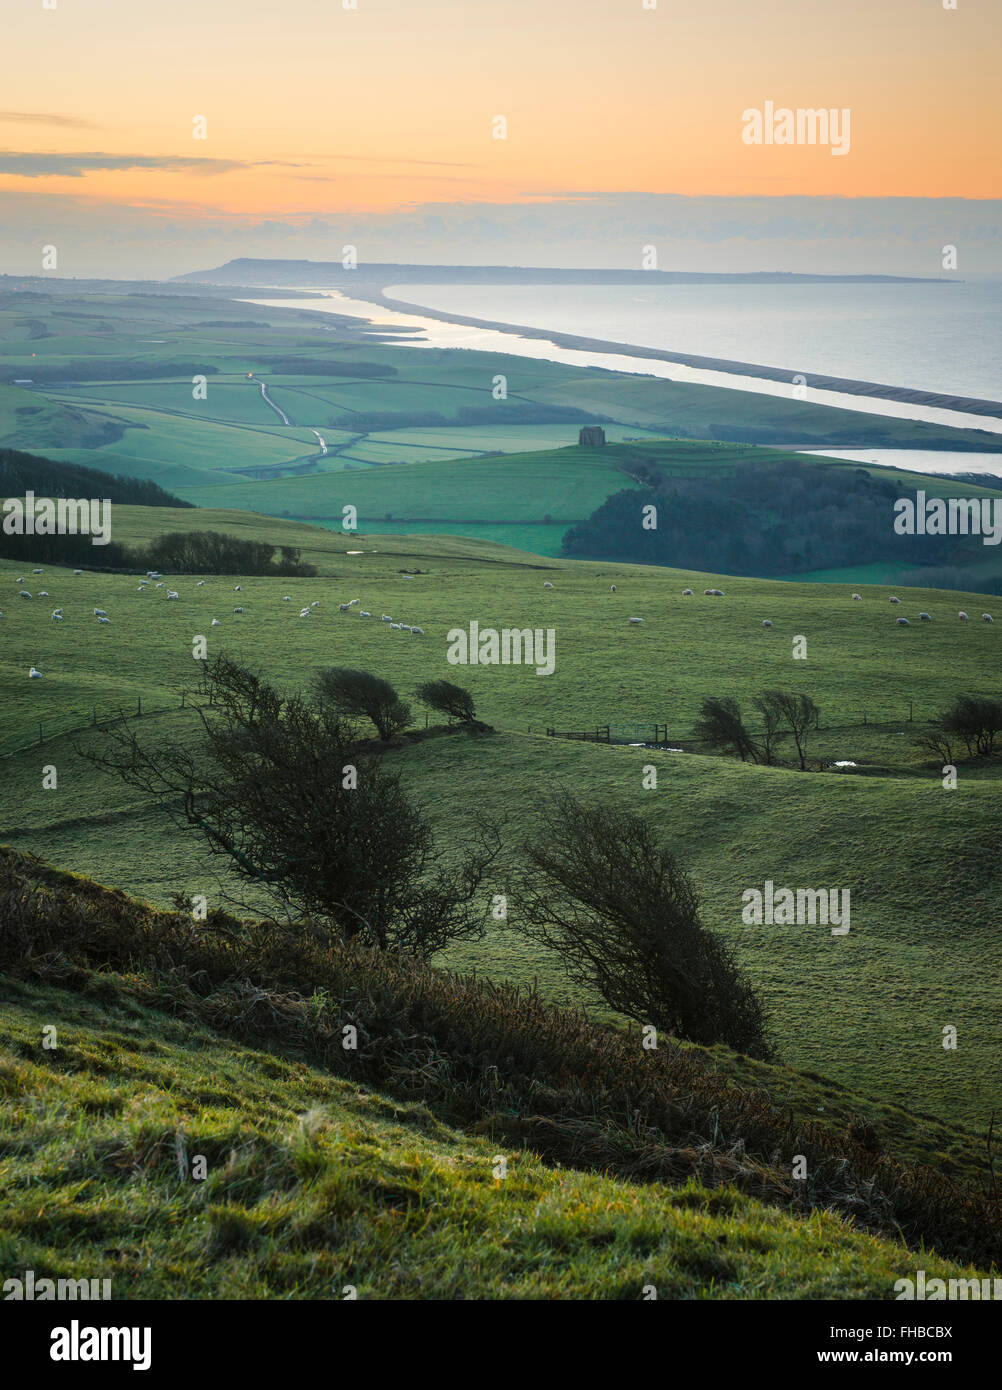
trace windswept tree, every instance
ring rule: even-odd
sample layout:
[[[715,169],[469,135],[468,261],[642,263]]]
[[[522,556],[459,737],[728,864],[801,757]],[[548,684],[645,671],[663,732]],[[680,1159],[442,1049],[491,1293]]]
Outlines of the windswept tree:
[[[430,708],[454,720],[469,723],[475,721],[475,709],[472,694],[466,689],[444,680],[436,680],[423,683],[415,693],[420,700]]]
[[[481,820],[467,847],[451,847],[448,861],[437,851],[430,828],[382,758],[361,752],[355,725],[325,702],[283,695],[257,673],[219,657],[202,672],[197,710],[200,726],[194,739],[141,740],[136,726],[123,721],[100,736],[100,744],[81,749],[92,761],[155,798],[174,822],[201,832],[212,854],[223,857],[243,881],[271,898],[291,920],[310,920],[339,939],[360,938],[375,947],[430,956],[451,942],[481,937],[489,920],[489,898],[480,888],[501,847],[497,827]]]
[[[526,866],[517,876],[514,898],[519,908],[512,925],[556,952],[573,980],[601,997],[609,1007],[637,1021],[701,1044],[722,1043],[755,1057],[769,1056],[762,1006],[748,982],[742,977],[725,943],[701,925],[697,890],[683,867],[639,815],[583,802],[564,790],[544,800],[537,832],[521,846]]]
[[[740,706],[733,697],[709,697],[703,701],[695,728],[696,737],[712,747],[735,753],[744,761],[758,761],[755,743],[742,721]]]
[[[761,692],[755,701],[755,705],[769,725],[792,735],[797,749],[801,771],[805,770],[808,734],[817,725],[819,712],[815,702],[807,695],[774,690]]]
[[[411,708],[402,700],[389,682],[368,672],[351,668],[329,668],[319,672],[315,678],[314,689],[318,700],[349,719],[368,718],[375,727],[381,740],[388,741],[411,723]]]
[[[996,743],[1002,741],[1002,700],[972,695],[958,695],[950,707],[939,715],[919,741],[921,745],[938,756],[945,754],[944,762],[952,762],[952,740],[956,738],[962,741],[969,756],[989,756],[995,751]]]

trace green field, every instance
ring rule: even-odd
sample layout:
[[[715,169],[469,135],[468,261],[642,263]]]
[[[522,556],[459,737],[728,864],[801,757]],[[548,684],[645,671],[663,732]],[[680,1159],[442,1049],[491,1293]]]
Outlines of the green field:
[[[550,560],[473,541],[412,535],[351,537],[265,518],[118,508],[114,535],[130,541],[176,524],[226,526],[296,545],[321,570],[315,580],[178,578],[179,603],[127,576],[47,570],[29,583],[50,597],[19,600],[12,564],[0,561],[5,795],[0,840],[162,902],[175,890],[217,892],[199,847],[165,827],[163,814],[94,775],[57,732],[143,701],[150,732],[185,731],[178,690],[196,676],[190,640],[207,633],[212,654],[220,651],[259,667],[286,686],[301,686],[323,664],[357,665],[391,678],[405,696],[423,679],[455,678],[475,692],[479,714],[499,731],[487,741],[431,740],[392,754],[448,840],[479,806],[508,814],[517,833],[529,833],[540,793],[556,785],[648,813],[691,868],[703,893],[707,922],[729,938],[771,1009],[782,1059],[909,1107],[983,1130],[998,1101],[1002,1048],[997,1029],[996,986],[1002,955],[994,914],[1000,888],[998,763],[962,770],[954,793],[912,748],[916,727],[962,690],[998,695],[1001,625],[957,622],[958,608],[980,614],[984,596],[909,589],[901,609],[889,606],[887,588],[864,588],[864,603],[851,603],[849,586],[724,578],[630,566]],[[767,686],[807,691],[823,713],[809,756],[857,761],[854,771],[803,774],[701,755],[547,739],[544,730],[667,722],[670,741],[686,743],[702,697],[723,693],[743,700]],[[748,928],[740,922],[741,892],[769,880],[794,886],[851,888],[854,926],[845,940],[818,928]],[[543,678],[522,667],[452,667],[446,662],[446,633],[475,619],[485,625],[554,628],[556,671]],[[449,961],[501,978],[533,979],[554,999],[572,998],[560,963],[501,928],[484,946],[453,951]],[[424,639],[388,629],[380,614],[424,627]],[[951,1022],[964,1040],[957,1053],[942,1050],[940,1030]],[[895,615],[930,610],[934,621],[898,629]],[[337,603],[356,596],[373,619],[338,613]],[[641,771],[649,763],[660,772],[657,791],[642,790]],[[59,767],[58,790],[42,790],[41,767]],[[793,660],[792,637],[807,636],[808,660]],[[725,599],[704,599],[703,587],[722,587]],[[107,609],[112,625],[98,626],[94,606]],[[316,598],[321,604],[307,620],[298,611]],[[43,671],[42,681],[26,679],[31,663]],[[57,604],[65,610],[62,625],[48,617]]]

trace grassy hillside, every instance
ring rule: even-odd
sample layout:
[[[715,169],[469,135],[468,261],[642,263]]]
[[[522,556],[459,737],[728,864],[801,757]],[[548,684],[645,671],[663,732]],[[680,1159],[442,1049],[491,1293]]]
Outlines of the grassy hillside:
[[[999,1098],[1000,1051],[993,986],[1002,958],[994,908],[1000,889],[998,763],[964,766],[955,792],[911,748],[916,726],[961,690],[997,694],[1002,626],[956,621],[959,607],[981,613],[978,596],[909,590],[900,609],[877,587],[852,604],[849,587],[721,579],[725,599],[704,599],[711,577],[632,567],[551,561],[454,539],[342,536],[260,518],[232,519],[246,533],[299,544],[322,571],[316,580],[177,580],[179,603],[127,576],[50,571],[29,581],[49,599],[20,600],[11,564],[0,562],[3,646],[0,667],[6,796],[0,838],[164,902],[178,888],[219,898],[209,867],[190,840],[168,832],[162,815],[93,773],[55,733],[143,702],[149,732],[186,736],[178,689],[196,677],[190,639],[204,632],[211,648],[258,666],[286,686],[303,685],[322,664],[359,665],[392,679],[407,696],[420,681],[443,676],[469,686],[497,735],[485,741],[429,741],[391,754],[448,839],[477,805],[508,813],[513,837],[530,832],[540,791],[558,785],[647,813],[691,867],[704,894],[708,923],[728,936],[775,1017],[782,1058],[883,1098],[983,1130]],[[705,694],[732,694],[743,700],[771,685],[809,692],[822,708],[822,728],[811,738],[811,759],[852,759],[858,767],[808,775],[703,756],[687,736]],[[741,892],[770,880],[795,887],[849,887],[854,923],[848,939],[834,939],[822,928],[748,928],[740,922]],[[554,628],[558,657],[552,677],[518,667],[450,667],[446,632],[471,621]],[[538,979],[550,998],[571,999],[561,965],[500,928],[481,948],[449,958],[498,978]],[[552,740],[540,731],[656,721],[691,751],[682,754]],[[122,509],[124,540],[152,534],[150,527],[205,524],[204,513]],[[934,622],[898,629],[893,618],[923,606]],[[424,639],[390,630],[381,613],[423,626]],[[958,1052],[943,1051],[940,1031],[949,1022],[961,1031]],[[374,618],[338,613],[337,603],[355,596]],[[658,767],[658,790],[642,789],[642,767]],[[808,639],[808,660],[793,660],[792,636]],[[58,767],[58,788],[42,789],[41,769]],[[108,609],[112,625],[98,626],[94,606]],[[321,605],[305,620],[298,611],[316,598]],[[60,625],[48,616],[58,603],[67,615]],[[43,671],[42,681],[26,679],[31,663]]]

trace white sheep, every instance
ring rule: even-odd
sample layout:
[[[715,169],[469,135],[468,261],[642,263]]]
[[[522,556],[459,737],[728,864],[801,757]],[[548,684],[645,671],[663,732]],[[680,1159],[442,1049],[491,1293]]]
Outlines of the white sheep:
[[[986,612],[982,614],[982,620],[989,623],[993,623],[993,616]]]
[[[42,678],[42,673],[33,666],[31,666],[28,673],[30,679],[35,679]]]
[[[220,621],[216,618],[212,618],[210,626],[216,626],[221,625]]]
[[[94,608],[93,611],[94,616],[101,617],[106,617],[107,615],[106,610],[98,608]]]
[[[853,601],[862,601],[862,596],[857,593],[853,593],[851,597]]]
[[[958,614],[959,619],[964,622],[970,621],[968,615],[965,611],[961,610]]]
[[[627,621],[631,624],[641,624],[644,620],[640,617],[630,617]]]
[[[307,617],[311,615],[311,610],[307,607],[300,610],[299,617],[302,618]]]
[[[392,621],[391,616],[383,614],[385,615],[381,615],[381,621],[384,622],[391,623]]]
[[[40,575],[44,572],[42,568],[35,568],[31,571],[35,575]]]
[[[167,600],[179,600],[179,595],[178,591],[168,590],[166,596]]]
[[[896,620],[896,624],[899,625],[906,626],[910,625],[909,620],[904,617],[898,617]]]
[[[362,618],[371,618],[372,616],[371,612],[365,611],[360,611],[359,616]]]
[[[104,616],[98,616],[98,623],[106,625],[110,625],[111,621],[108,617]]]
[[[410,632],[411,630],[411,626],[401,623],[399,626],[401,631],[405,631]]]
[[[892,604],[900,604],[901,600],[895,596],[891,596],[888,601]]]
[[[39,591],[39,597],[46,597],[50,596],[48,591]]]
[[[401,623],[395,623],[391,621],[390,626],[391,630],[401,630]]]
[[[763,628],[772,628],[774,623],[770,620],[766,619],[762,623]]]
[[[82,569],[74,569],[72,573],[76,576],[79,576],[83,573]]]
[[[55,609],[51,615],[52,619],[57,621],[61,621],[64,617],[62,609]]]
[[[32,595],[29,591],[21,590],[19,596],[23,599],[32,599]]]
[[[160,587],[164,587],[164,583],[163,581],[155,583],[155,589],[159,589]]]
[[[920,611],[919,616],[920,620],[925,621],[931,621],[931,616],[928,612]]]
[[[282,601],[285,602],[290,602],[291,600],[291,596],[285,595],[287,596],[284,596]]]
[[[615,593],[617,591],[617,587],[614,583],[611,586],[611,592]]]
[[[543,587],[546,589],[553,589],[554,585],[549,581],[545,581]]]
[[[242,614],[244,610],[243,611],[243,607],[239,606],[238,607],[234,607],[233,612],[235,614]]]
[[[682,590],[682,596],[693,596],[694,591],[690,588]]]
[[[421,627],[413,626],[411,628],[411,635],[425,635],[424,631]]]
[[[239,592],[243,590],[241,585],[237,585],[233,588],[235,592]]]
[[[722,590],[709,588],[704,590],[704,595],[709,596],[725,596]]]
[[[196,587],[204,587],[206,580],[202,580],[197,582]]]
[[[349,607],[356,606],[360,604],[360,599],[356,598],[351,600],[350,600],[346,606]]]
[[[339,603],[339,611],[344,612],[349,610],[349,604],[345,603]]]
[[[310,605],[309,604],[310,608],[314,608],[320,605],[318,600],[316,601],[312,601]]]

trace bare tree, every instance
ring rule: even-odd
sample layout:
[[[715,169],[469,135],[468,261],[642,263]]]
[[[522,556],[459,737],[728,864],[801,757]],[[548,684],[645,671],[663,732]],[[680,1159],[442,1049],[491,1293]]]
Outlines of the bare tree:
[[[360,937],[374,946],[430,956],[452,941],[482,937],[490,915],[481,883],[500,851],[499,829],[485,821],[476,822],[472,842],[446,861],[434,845],[430,828],[379,755],[362,754],[355,725],[324,703],[281,694],[257,673],[219,657],[201,674],[197,736],[189,741],[175,737],[147,744],[126,720],[109,728],[98,746],[81,749],[95,764],[156,798],[177,824],[200,831],[212,854],[226,858],[241,879],[272,896],[289,916],[316,920],[341,939]]]
[[[716,698],[711,696],[703,701],[695,728],[697,737],[711,746],[734,752],[744,761],[748,760],[757,761],[757,749],[742,720],[740,707],[733,697]]]
[[[761,1005],[722,941],[701,925],[697,891],[687,873],[671,853],[657,842],[643,818],[603,805],[587,805],[565,790],[543,801],[539,831],[522,847],[527,866],[516,875],[515,894],[518,910],[512,925],[556,952],[573,980],[595,992],[612,1008],[636,1020],[701,1044],[723,1043],[754,1056],[769,1056]]]
[[[401,700],[389,682],[368,672],[350,668],[329,668],[319,672],[315,679],[314,688],[317,699],[348,718],[366,717],[373,723],[382,741],[388,741],[411,723],[411,712],[409,706]]]
[[[755,700],[756,707],[763,714],[763,718],[776,729],[782,727],[793,736],[798,753],[801,771],[806,769],[807,732],[816,725],[819,715],[818,707],[807,694],[794,694],[782,691],[771,690],[762,692]]]

